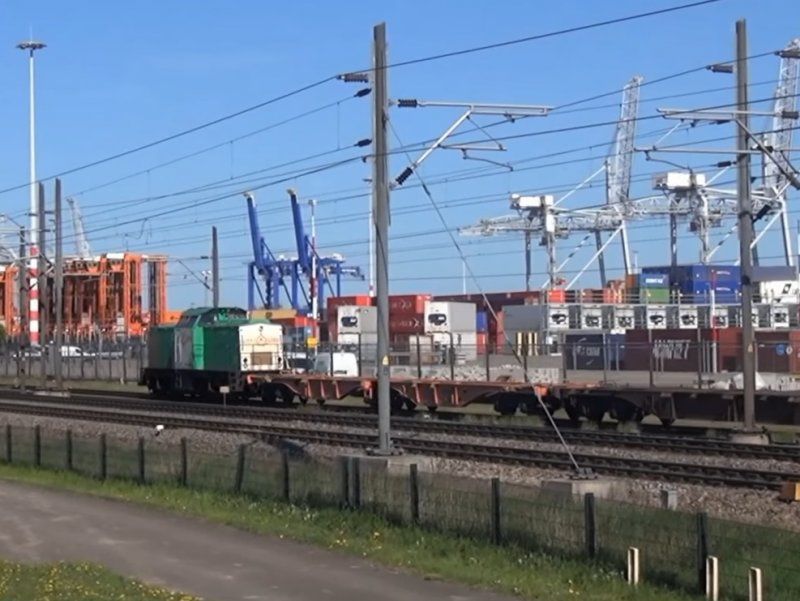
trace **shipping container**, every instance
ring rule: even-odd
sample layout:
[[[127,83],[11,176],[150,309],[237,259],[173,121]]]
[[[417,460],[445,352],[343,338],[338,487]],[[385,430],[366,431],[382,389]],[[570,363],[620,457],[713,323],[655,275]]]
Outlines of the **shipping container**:
[[[737,283],[741,283],[741,267],[734,265],[719,265],[692,264],[677,266],[669,271],[672,284],[678,288],[691,287],[691,282],[696,282],[709,283],[716,282]]]
[[[484,332],[478,332],[476,336],[476,348],[477,354],[481,355],[485,355],[488,350],[488,333]]]
[[[754,266],[752,268],[753,272],[752,281],[758,283],[776,281],[797,281],[799,277],[797,266]]]
[[[297,311],[294,309],[254,309],[249,311],[249,315],[252,319],[271,320],[285,319],[297,316]]]
[[[563,351],[566,368],[572,370],[615,370],[624,369],[625,334],[595,333],[597,334],[567,334],[564,339]]]
[[[640,288],[669,288],[670,284],[670,273],[668,269],[650,267],[652,268],[644,268],[638,278],[637,287]]]
[[[699,330],[666,329],[662,330],[627,330],[625,337],[625,370],[646,371],[693,372],[697,372],[701,337]]]
[[[569,306],[565,305],[524,305],[522,306],[503,307],[504,320],[503,329],[509,332],[541,332],[549,330],[569,330],[570,324]]]
[[[346,306],[370,306],[374,305],[374,297],[367,295],[355,295],[353,296],[331,297],[326,298],[326,307],[329,309],[333,307]]]
[[[610,308],[602,305],[592,305],[587,304],[577,307],[578,313],[576,321],[578,326],[582,329],[588,330],[595,329],[609,329],[612,327],[611,320],[611,313]]]
[[[377,332],[377,307],[347,305],[337,307],[337,333],[340,338],[344,334],[374,333]]]
[[[389,315],[389,328],[390,334],[424,334],[425,314],[409,315]]]
[[[471,303],[464,303],[433,301],[426,301],[425,306],[425,323],[424,327],[426,333],[449,332],[467,333],[476,331],[476,306]]]
[[[562,289],[549,289],[545,291],[545,302],[551,304],[557,304],[566,302],[566,291]]]
[[[415,314],[424,313],[425,307],[425,302],[432,299],[431,294],[411,294],[407,295],[391,295],[389,298],[389,310],[390,314],[394,313]]]
[[[624,302],[625,296],[625,290],[621,288],[604,288],[602,291],[602,303],[609,304],[616,304]]]
[[[484,311],[477,311],[476,314],[476,331],[479,333],[484,333],[488,332],[489,328],[489,316],[488,312]]]
[[[800,281],[796,280],[776,280],[759,282],[758,291],[761,302],[768,303],[796,303],[800,302]]]
[[[666,304],[670,302],[671,294],[670,289],[665,287],[666,288],[639,288],[639,302],[649,304]]]

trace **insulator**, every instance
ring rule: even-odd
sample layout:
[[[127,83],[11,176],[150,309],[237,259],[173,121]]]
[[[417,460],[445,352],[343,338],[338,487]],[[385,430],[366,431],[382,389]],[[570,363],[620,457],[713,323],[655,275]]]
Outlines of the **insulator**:
[[[368,95],[372,92],[371,88],[363,88],[354,94],[354,97],[360,98]]]
[[[397,99],[397,106],[401,108],[418,108],[419,104],[418,100],[414,99]]]
[[[407,167],[396,179],[397,184],[401,185],[413,174],[413,170],[411,167]]]
[[[369,146],[373,143],[371,139],[362,139],[355,143],[356,148],[357,147],[364,147]]]
[[[369,83],[369,78],[368,74],[364,73],[347,73],[338,76],[339,79],[347,83]]]

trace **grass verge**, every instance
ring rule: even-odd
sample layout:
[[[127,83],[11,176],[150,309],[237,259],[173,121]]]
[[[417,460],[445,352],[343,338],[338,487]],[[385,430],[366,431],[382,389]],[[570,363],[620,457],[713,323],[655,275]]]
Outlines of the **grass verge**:
[[[367,558],[387,565],[400,567],[428,578],[441,579],[514,594],[526,599],[541,601],[561,601],[579,599],[587,601],[681,601],[692,598],[685,594],[644,585],[636,589],[626,586],[620,573],[586,563],[525,552],[513,547],[500,547],[474,540],[420,529],[398,526],[373,514],[326,509],[313,509],[213,492],[193,490],[164,485],[142,486],[122,481],[101,482],[71,473],[41,470],[16,466],[0,465],[0,478],[76,491],[160,508],[261,533],[313,544]]]
[[[118,575],[93,564],[83,563],[60,563],[52,565],[36,566],[0,561],[0,601],[38,600],[43,601],[84,601],[88,599],[108,600],[123,599],[130,601],[198,601],[195,597],[144,584]]]

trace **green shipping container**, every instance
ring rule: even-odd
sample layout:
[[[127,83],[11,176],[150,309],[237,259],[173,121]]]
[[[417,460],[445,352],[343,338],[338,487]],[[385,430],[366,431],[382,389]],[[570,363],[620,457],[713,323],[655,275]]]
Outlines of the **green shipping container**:
[[[148,332],[147,355],[148,367],[155,369],[172,369],[174,365],[173,361],[174,349],[174,337],[175,329],[173,325],[153,326]]]
[[[668,304],[670,301],[670,296],[671,290],[668,288],[642,288],[640,291],[640,302],[647,304]]]
[[[216,324],[204,327],[202,335],[204,344],[202,361],[205,369],[211,371],[235,372],[240,370],[239,331],[239,324]]]

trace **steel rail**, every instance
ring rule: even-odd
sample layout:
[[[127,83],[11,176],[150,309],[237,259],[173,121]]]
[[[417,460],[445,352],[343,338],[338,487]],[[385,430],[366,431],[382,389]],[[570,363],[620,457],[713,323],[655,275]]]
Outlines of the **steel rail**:
[[[255,424],[251,422],[226,422],[205,418],[124,413],[108,409],[102,410],[35,403],[0,401],[0,412],[150,427],[161,424],[168,428],[184,428],[250,436],[268,442],[275,442],[288,439],[306,442],[363,449],[374,445],[374,434],[278,426],[271,424]],[[800,471],[776,471],[690,464],[683,462],[660,461],[588,454],[575,454],[581,465],[599,474],[735,487],[776,490],[785,482],[800,479]],[[515,448],[492,445],[398,436],[395,440],[399,446],[410,452],[459,459],[565,470],[571,469],[571,463],[566,452]]]
[[[98,406],[121,409],[169,413],[185,413],[254,420],[297,421],[318,422],[350,427],[367,428],[376,427],[377,419],[374,415],[320,411],[304,411],[246,406],[224,406],[215,404],[156,401],[144,398],[116,398],[112,396],[88,395],[65,397],[36,394],[24,398],[31,401]],[[678,453],[726,456],[747,459],[800,462],[800,445],[753,445],[711,438],[602,431],[570,430],[563,433],[569,444],[581,446],[606,446]],[[518,425],[480,424],[417,419],[408,417],[392,417],[393,428],[403,431],[551,443],[559,442],[555,434],[550,428]]]

